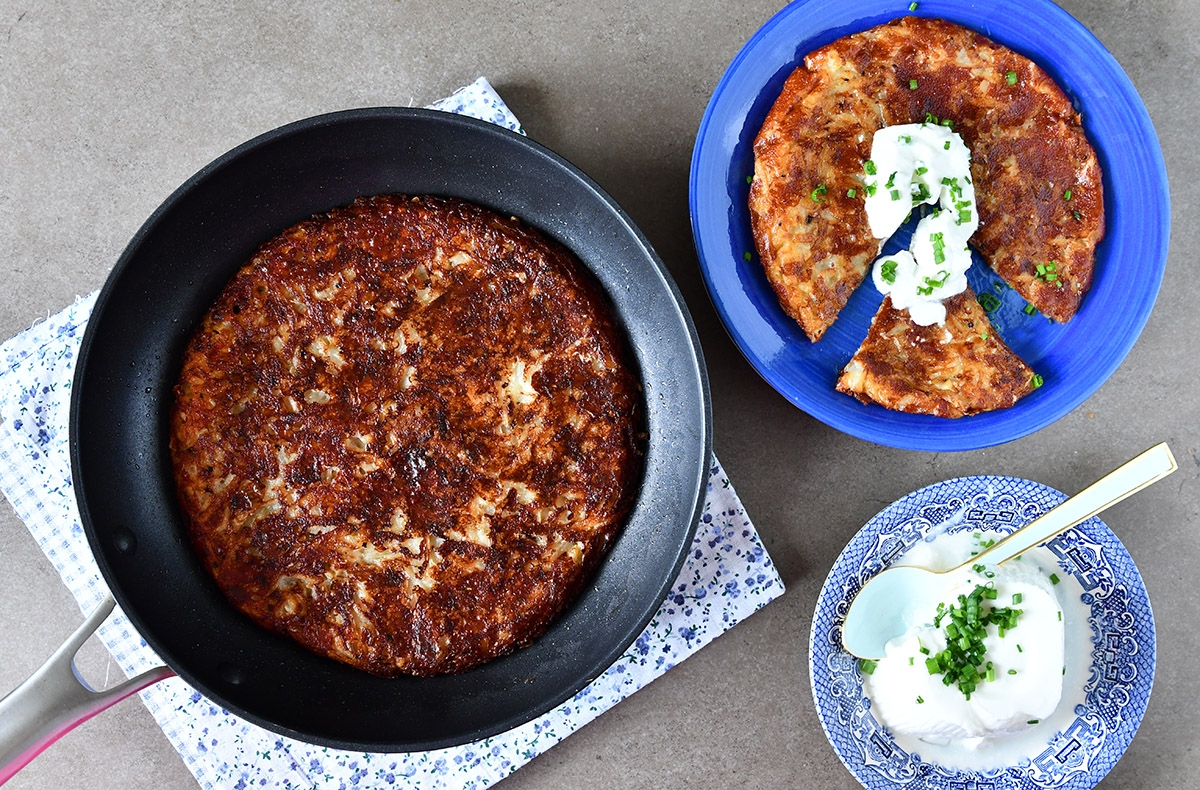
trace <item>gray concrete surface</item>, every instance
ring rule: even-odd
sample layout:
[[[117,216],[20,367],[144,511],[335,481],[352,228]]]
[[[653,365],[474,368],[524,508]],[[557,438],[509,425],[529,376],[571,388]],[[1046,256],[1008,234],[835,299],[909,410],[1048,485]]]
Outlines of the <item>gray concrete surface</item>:
[[[1139,88],[1159,131],[1171,178],[1174,237],[1162,295],[1139,343],[1109,382],[1078,409],[1041,433],[993,449],[957,454],[912,453],[878,447],[833,431],[791,406],[753,373],[726,336],[704,293],[690,236],[685,185],[695,131],[712,88],[739,47],[781,4],[776,0],[658,4],[612,0],[409,3],[368,0],[332,2],[0,2],[0,337],[7,337],[99,286],[128,239],[159,202],[198,168],[238,143],[275,126],[316,113],[357,106],[424,104],[483,74],[490,78],[534,137],[576,163],[618,199],[649,236],[679,283],[699,327],[712,378],[718,452],[786,580],[789,594],[505,781],[507,788],[856,787],[819,730],[809,691],[805,645],[819,585],[845,542],[880,507],[915,488],[951,476],[984,473],[1023,475],[1071,492],[1149,444],[1167,439],[1183,463],[1175,478],[1111,510],[1106,520],[1124,540],[1144,574],[1158,620],[1159,660],[1154,696],[1138,737],[1102,787],[1196,788],[1200,769],[1200,682],[1195,570],[1200,557],[1200,412],[1193,384],[1200,373],[1194,259],[1199,241],[1196,131],[1200,4],[1192,0],[1064,0],[1062,4],[1106,44]],[[188,788],[195,783],[143,707],[132,699],[72,732],[9,783],[13,790],[61,788]],[[10,689],[38,665],[79,622],[78,609],[8,504],[0,506],[0,691]],[[82,662],[88,675],[102,679],[110,670],[104,648],[91,644]]]

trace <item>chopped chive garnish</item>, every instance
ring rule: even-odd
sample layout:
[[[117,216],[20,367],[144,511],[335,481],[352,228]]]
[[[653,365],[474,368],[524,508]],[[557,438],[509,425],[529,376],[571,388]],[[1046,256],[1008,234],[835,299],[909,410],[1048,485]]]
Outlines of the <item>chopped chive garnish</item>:
[[[918,85],[918,81],[915,79],[910,79],[909,84],[910,89],[914,89],[913,90],[917,89]]]
[[[997,297],[990,293],[985,292],[977,296],[977,301],[986,312],[995,312],[1001,305],[1001,301]]]
[[[865,659],[861,659],[859,662],[859,670],[865,674],[872,675],[877,666],[877,661]]]
[[[981,334],[981,340],[987,340],[988,336],[988,333],[984,332],[982,333]]]
[[[1049,577],[1051,582],[1055,585],[1059,584],[1060,580],[1057,574],[1053,573]]]
[[[1009,669],[1007,673],[1010,675],[1016,675],[1017,671],[1014,669]]]
[[[873,182],[866,186],[867,196],[875,196],[877,189],[877,182]]]
[[[923,704],[924,702],[923,697],[919,696],[916,699],[916,700],[918,704]]]
[[[810,192],[810,197],[817,202],[824,202],[825,198],[823,196],[827,194],[828,190],[827,186],[824,184],[820,184]]]
[[[947,141],[944,142],[944,150],[949,150],[951,146],[951,142],[947,140]]]
[[[880,274],[882,279],[889,284],[894,284],[896,277],[897,262],[894,260],[887,260],[882,263]]]
[[[1032,377],[1030,382],[1032,386],[1036,389],[1041,387],[1044,383],[1043,377],[1039,374],[1034,373]]]
[[[910,666],[914,665],[915,657],[910,656],[909,659],[909,664]]]
[[[911,2],[909,6],[909,10],[914,12],[917,8],[917,2]]]
[[[873,175],[877,174],[877,169],[875,163],[869,159],[864,162],[864,172],[868,175]]]
[[[1016,646],[1019,653],[1024,653],[1020,644],[1017,644]]]
[[[940,121],[940,125],[952,130],[954,125],[954,121],[948,118],[944,118]]]
[[[958,604],[946,608],[941,604],[934,620],[935,627],[939,627],[943,616],[951,621],[945,626],[946,648],[926,659],[926,666],[930,675],[941,674],[943,685],[957,687],[968,701],[980,682],[995,680],[995,669],[993,663],[984,661],[986,649],[984,642],[989,624],[996,624],[1001,634],[1017,626],[1022,610],[995,606],[985,609],[983,603],[998,596],[994,586],[977,585],[970,595],[958,595]]]
[[[1026,314],[1031,316],[1036,313],[1036,309],[1031,303],[1027,303],[1023,311]]]
[[[1082,217],[1081,213],[1077,210],[1073,210],[1072,213],[1073,217],[1076,221],[1080,221]]]
[[[1034,725],[1038,724],[1040,720],[1029,720],[1028,719],[1027,724]]]
[[[935,264],[942,264],[945,260],[945,246],[943,238],[943,233],[938,232],[930,234],[930,240],[932,244]],[[945,281],[944,276],[939,286]]]
[[[745,261],[751,261],[752,259],[752,255],[749,251],[745,251],[747,252],[744,252],[743,257]]]
[[[889,178],[885,184],[886,188],[890,189],[894,186],[895,178],[898,173],[894,171],[889,177]]]
[[[753,182],[753,175],[747,175],[746,178],[746,183],[749,184]]]
[[[1023,599],[1023,593],[1016,593],[1012,595],[1012,604],[1016,605],[1021,603]]]
[[[924,174],[929,171],[927,167],[922,166],[917,168],[914,172],[915,175],[919,176]]]
[[[852,198],[856,196],[856,189],[852,188],[851,188],[847,190],[847,196]]]
[[[1058,618],[1057,618],[1061,623],[1062,619],[1062,614],[1061,610],[1057,612]]]
[[[972,570],[976,573],[983,574],[985,567],[982,563],[978,563],[972,566]]]
[[[1066,676],[1065,675],[1066,669],[1065,664],[1062,668],[1062,675]]]
[[[890,192],[891,199],[895,201],[900,199],[900,194],[898,190],[892,189]]]
[[[1006,74],[1006,80],[1009,85],[1014,85],[1017,81],[1017,75],[1015,71],[1008,71]]]
[[[1068,188],[1063,195],[1063,199],[1067,201],[1071,200],[1072,195],[1072,191]]]

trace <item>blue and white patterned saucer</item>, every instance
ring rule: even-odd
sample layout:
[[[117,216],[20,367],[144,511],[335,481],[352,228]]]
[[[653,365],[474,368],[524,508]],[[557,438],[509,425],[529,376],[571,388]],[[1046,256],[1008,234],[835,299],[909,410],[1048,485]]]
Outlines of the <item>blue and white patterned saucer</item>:
[[[885,508],[857,533],[835,563],[821,591],[815,611],[810,642],[810,673],[815,704],[826,735],[841,760],[861,783],[872,790],[902,786],[914,790],[1062,788],[1076,790],[1091,788],[1115,765],[1135,735],[1149,700],[1155,667],[1155,629],[1147,592],[1133,561],[1116,536],[1095,517],[1045,544],[1064,572],[1075,577],[1084,591],[1080,601],[1090,608],[1091,666],[1085,675],[1083,704],[1077,705],[1070,725],[1048,735],[1043,750],[1015,765],[984,771],[954,770],[926,760],[901,748],[872,714],[855,658],[842,649],[841,628],[852,600],[864,583],[934,529],[953,519],[948,531],[973,530],[1013,531],[1065,500],[1063,493],[1031,481],[1009,477],[981,476],[952,479],[920,489]]]

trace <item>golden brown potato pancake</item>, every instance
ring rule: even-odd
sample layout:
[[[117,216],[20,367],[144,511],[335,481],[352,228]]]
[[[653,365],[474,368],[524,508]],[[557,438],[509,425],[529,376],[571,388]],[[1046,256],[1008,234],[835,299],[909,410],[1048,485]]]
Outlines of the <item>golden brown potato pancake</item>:
[[[618,532],[631,505],[640,472],[640,392],[605,300],[570,253],[517,222],[459,200],[378,195],[302,222],[265,244],[224,289],[186,349],[173,407],[170,445],[179,495],[196,551],[230,601],[262,626],[291,636],[312,650],[379,675],[463,672],[537,637],[574,597]]]
[[[864,207],[863,162],[869,158],[873,133],[882,126],[948,119],[972,152],[972,173],[981,224],[971,242],[999,275],[1041,312],[1061,323],[1073,315],[1091,284],[1095,248],[1105,232],[1100,165],[1068,97],[1037,64],[977,33],[944,20],[908,17],[837,40],[809,54],[789,77],[754,142],[755,170],[749,201],[753,233],[760,260],[783,309],[799,323],[811,341],[818,341],[862,280],[882,245],[870,232]],[[1037,267],[1055,263],[1050,278]]]
[[[896,310],[887,296],[873,319],[869,333],[838,379],[837,389],[868,403],[872,402],[897,411],[953,418],[1009,407],[1036,388],[1033,370],[1014,354],[993,329],[970,287],[964,292],[945,300],[947,315],[945,325],[921,326],[913,322],[907,310]]]

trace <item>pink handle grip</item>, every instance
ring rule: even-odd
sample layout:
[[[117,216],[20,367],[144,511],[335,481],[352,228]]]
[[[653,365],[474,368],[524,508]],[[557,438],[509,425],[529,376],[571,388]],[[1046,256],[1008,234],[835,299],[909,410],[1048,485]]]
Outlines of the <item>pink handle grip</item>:
[[[125,698],[158,681],[175,675],[168,667],[157,667],[105,690],[95,691],[80,677],[74,665],[74,658],[79,649],[114,609],[115,604],[110,595],[101,604],[62,646],[32,675],[0,701],[0,786],[54,742],[81,723]]]

